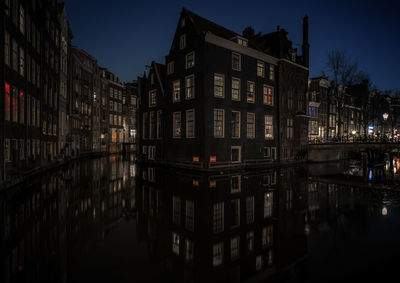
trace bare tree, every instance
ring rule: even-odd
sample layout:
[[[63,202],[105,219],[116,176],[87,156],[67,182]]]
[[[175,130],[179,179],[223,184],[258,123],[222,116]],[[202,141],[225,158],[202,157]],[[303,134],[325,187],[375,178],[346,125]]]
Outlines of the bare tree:
[[[333,86],[333,94],[337,101],[338,125],[338,138],[341,139],[341,134],[342,120],[344,101],[344,93],[345,87],[353,84],[360,83],[364,80],[369,80],[369,75],[364,71],[359,70],[358,61],[349,56],[342,50],[335,49],[328,52],[325,67],[322,71],[322,75],[327,78],[332,82]]]

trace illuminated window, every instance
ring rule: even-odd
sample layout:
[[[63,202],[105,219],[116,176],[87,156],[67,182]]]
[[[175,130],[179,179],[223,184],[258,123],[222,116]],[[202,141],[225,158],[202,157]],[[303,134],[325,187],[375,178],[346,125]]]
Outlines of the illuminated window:
[[[181,112],[174,112],[173,115],[173,138],[180,138],[181,136]]]
[[[274,99],[273,98],[274,94],[273,91],[273,87],[265,85],[263,87],[263,100],[264,104],[271,105],[275,104],[274,103]]]
[[[265,66],[264,62],[260,61],[257,61],[257,76],[264,78],[265,76]]]
[[[264,193],[264,218],[270,217],[272,216],[273,200],[273,192],[266,192],[268,193]]]
[[[195,110],[193,109],[189,109],[191,110],[186,110],[186,138],[194,138],[195,136]]]
[[[173,232],[172,235],[172,250],[174,254],[179,255],[180,245],[180,236],[176,233]]]
[[[7,83],[5,83],[5,98],[4,111],[5,115],[4,119],[7,121],[10,121],[11,117],[10,116],[10,85]]]
[[[232,100],[239,101],[240,101],[240,79],[236,78],[232,78]]]
[[[252,139],[256,138],[255,137],[255,113],[247,113],[247,138]]]
[[[223,98],[224,96],[224,75],[218,74],[214,74],[214,96],[216,97]]]
[[[194,51],[186,55],[186,69],[188,69],[194,66],[195,64],[195,55]]]
[[[265,227],[263,228],[262,233],[262,247],[267,247],[272,245],[273,241],[273,226],[271,225],[267,227]]]
[[[255,86],[254,82],[248,81],[247,82],[247,102],[254,103],[255,101]]]
[[[180,36],[180,49],[184,49],[186,46],[186,34],[184,34]]]
[[[222,265],[223,261],[223,242],[219,242],[221,243],[215,244],[213,246],[213,265],[214,267]]]
[[[188,75],[190,76],[186,76],[185,81],[185,89],[186,99],[193,99],[195,96],[195,86],[194,75]]]
[[[224,136],[224,122],[225,118],[224,111],[223,109],[214,109],[214,137],[217,138],[223,138]]]
[[[173,102],[179,102],[180,100],[180,80],[178,80],[173,82]]]
[[[235,70],[240,71],[241,69],[241,55],[237,53],[232,53],[232,69]]]
[[[270,80],[274,80],[275,76],[275,72],[274,67],[275,66],[271,65],[269,67],[269,78]]]
[[[149,107],[152,107],[156,105],[157,103],[157,101],[156,90],[153,90],[149,92]]]
[[[240,138],[240,112],[238,111],[233,111],[231,112],[232,118],[231,116],[232,134],[232,138]]]
[[[273,120],[273,116],[271,115],[264,115],[264,135],[265,139],[273,139],[274,137]]]

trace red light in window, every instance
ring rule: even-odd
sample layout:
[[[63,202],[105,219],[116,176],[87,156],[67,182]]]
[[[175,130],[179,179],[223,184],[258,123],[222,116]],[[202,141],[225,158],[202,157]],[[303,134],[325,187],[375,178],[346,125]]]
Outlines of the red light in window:
[[[210,183],[210,188],[215,188],[216,186],[216,180],[211,180]]]
[[[23,97],[23,92],[20,92],[20,97]]]
[[[10,92],[10,85],[6,83],[5,86],[5,91],[8,95]]]
[[[216,161],[216,156],[210,156],[210,161],[211,163],[215,163]]]

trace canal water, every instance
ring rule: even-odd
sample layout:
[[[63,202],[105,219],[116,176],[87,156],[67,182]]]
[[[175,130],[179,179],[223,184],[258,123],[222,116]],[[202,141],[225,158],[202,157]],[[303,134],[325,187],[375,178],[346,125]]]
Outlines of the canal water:
[[[0,194],[0,282],[225,282],[341,282],[354,281],[395,282],[400,261],[400,216],[399,159],[391,160],[380,167],[368,168],[355,161],[253,171],[225,171],[203,174],[195,172],[141,165],[115,157],[77,161],[40,176]]]

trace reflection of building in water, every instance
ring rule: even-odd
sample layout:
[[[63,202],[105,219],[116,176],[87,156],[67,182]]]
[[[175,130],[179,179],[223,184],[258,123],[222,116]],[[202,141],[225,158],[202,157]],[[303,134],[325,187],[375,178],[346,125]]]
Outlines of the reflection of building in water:
[[[100,159],[94,160],[75,162],[68,166],[39,177],[29,184],[22,184],[20,188],[15,189],[0,196],[0,237],[1,241],[0,266],[0,282],[67,282],[74,268],[74,260],[87,251],[96,248],[96,239],[100,240],[115,224],[122,216],[127,215],[134,209],[134,185],[131,164],[113,159],[108,160]],[[111,170],[113,175],[108,177]]]
[[[181,282],[205,282],[209,281],[222,282],[236,282],[254,278],[258,280],[274,276],[286,268],[302,260],[306,254],[305,216],[307,198],[301,188],[305,188],[305,178],[294,174],[294,169],[274,170],[259,172],[231,172],[217,175],[207,174],[195,175],[189,172],[174,173],[166,169],[142,167],[139,172],[142,178],[137,187],[138,211],[138,238],[147,240],[148,250],[153,259],[163,261],[169,272],[169,280]]]

